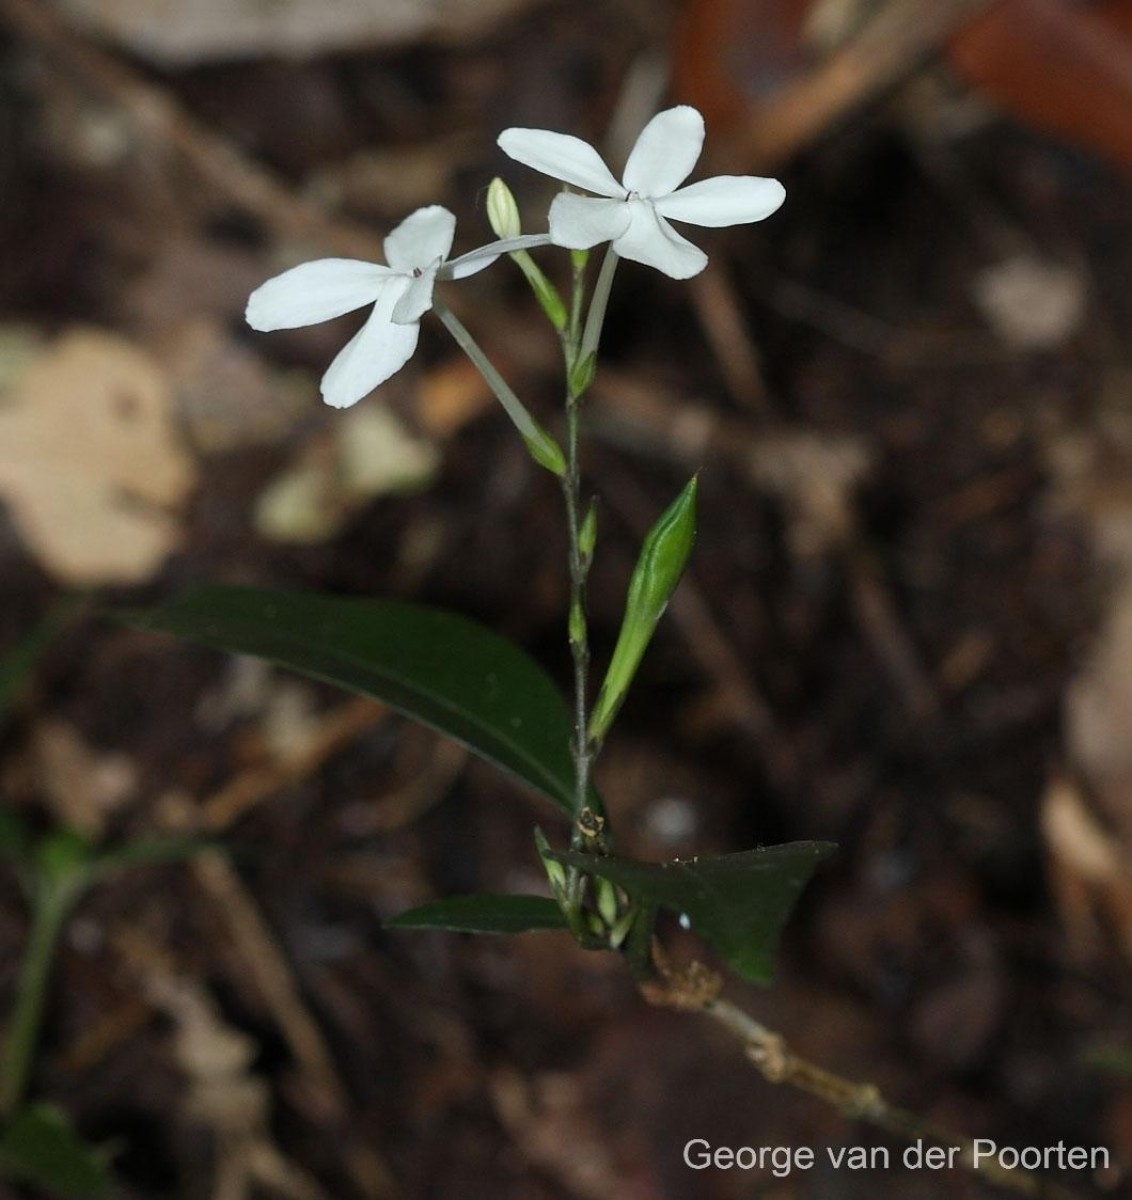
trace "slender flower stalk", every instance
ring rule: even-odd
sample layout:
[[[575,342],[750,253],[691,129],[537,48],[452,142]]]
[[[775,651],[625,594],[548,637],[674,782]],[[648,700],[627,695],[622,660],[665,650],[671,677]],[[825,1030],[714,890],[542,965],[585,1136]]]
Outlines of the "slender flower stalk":
[[[519,433],[532,456],[538,463],[562,478],[568,469],[561,449],[551,435],[537,422],[491,362],[460,320],[440,301],[434,299],[433,308],[437,315],[492,390]]]

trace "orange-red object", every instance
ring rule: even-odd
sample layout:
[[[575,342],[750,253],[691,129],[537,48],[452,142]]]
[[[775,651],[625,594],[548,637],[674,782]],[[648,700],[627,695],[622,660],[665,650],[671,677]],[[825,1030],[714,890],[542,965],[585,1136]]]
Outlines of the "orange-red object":
[[[726,138],[735,133],[761,104],[806,67],[801,29],[812,0],[687,0],[677,30],[674,63],[674,90],[677,99],[699,108],[713,134]]]
[[[1122,166],[1132,167],[1132,0],[1002,0],[969,19],[948,39],[943,55],[970,86],[1020,121],[1091,148]],[[714,133],[725,139],[734,134],[742,145],[745,131],[776,118],[774,99],[789,85],[805,79],[814,65],[808,60],[801,33],[812,0],[687,0],[677,36],[674,73],[676,97],[700,108]]]
[[[957,71],[975,88],[1019,120],[1087,146],[1126,168],[1132,168],[1132,2],[1128,0],[1095,0],[1087,5],[1063,0],[1005,0],[969,24],[949,45],[948,58]]]

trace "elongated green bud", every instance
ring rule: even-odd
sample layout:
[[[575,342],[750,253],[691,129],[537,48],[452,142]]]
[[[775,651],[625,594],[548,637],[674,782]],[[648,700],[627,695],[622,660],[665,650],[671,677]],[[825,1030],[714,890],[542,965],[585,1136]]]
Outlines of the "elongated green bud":
[[[541,829],[536,826],[534,832],[535,845],[552,890],[556,898],[561,898],[566,886],[566,876],[565,871],[561,864],[551,856],[551,849],[547,840]]]
[[[609,935],[609,944],[611,949],[618,950],[631,930],[637,914],[631,909],[626,912],[612,925]]]
[[[518,206],[513,194],[505,182],[497,176],[488,187],[486,203],[486,209],[488,221],[494,233],[501,239],[512,239],[521,236],[521,221]]]
[[[599,913],[607,927],[612,927],[617,919],[619,906],[615,888],[608,880],[599,876],[594,878],[594,883],[597,907]]]
[[[563,451],[554,438],[541,427],[535,424],[532,432],[524,435],[524,442],[532,458],[540,465],[560,477],[564,477],[568,469]]]
[[[568,318],[566,307],[554,286],[526,251],[516,251],[509,256],[520,267],[540,306],[556,330],[561,333],[565,328]],[[498,238],[509,239],[521,236],[521,220],[517,203],[511,191],[501,178],[495,177],[489,186],[487,194],[486,208],[489,224]]]
[[[578,398],[584,395],[589,388],[596,374],[596,354],[581,352],[569,367],[567,382],[571,396]]]
[[[645,540],[629,586],[626,608],[618,640],[604,681],[589,722],[588,737],[593,745],[600,744],[623,702],[644,652],[682,574],[694,541],[697,480],[694,476],[676,499],[655,524]]]
[[[592,498],[579,530],[578,539],[578,547],[584,566],[588,567],[592,561],[596,544],[597,530],[597,517],[596,500]]]
[[[574,646],[584,646],[587,638],[586,621],[584,610],[580,602],[574,601],[571,605],[569,613],[568,624],[569,642]]]
[[[517,251],[510,256],[523,272],[538,303],[557,332],[561,333],[566,327],[568,316],[566,307],[557,290],[526,251]]]

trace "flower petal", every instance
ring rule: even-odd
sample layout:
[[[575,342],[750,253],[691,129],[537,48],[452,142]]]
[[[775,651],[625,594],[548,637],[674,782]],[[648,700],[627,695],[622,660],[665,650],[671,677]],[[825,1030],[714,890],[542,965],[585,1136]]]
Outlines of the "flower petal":
[[[401,281],[395,281],[385,288],[367,321],[336,357],[323,377],[321,385],[322,397],[327,404],[339,408],[352,406],[402,368],[415,351],[419,336],[419,324],[394,324],[391,320],[392,311],[406,289],[396,285]]]
[[[580,139],[572,136],[549,131],[520,128],[509,128],[499,135],[498,144],[510,157],[536,170],[574,186],[608,197],[622,198],[625,193],[594,148]]]
[[[407,287],[396,303],[392,311],[391,320],[398,325],[416,323],[431,308],[434,285],[440,263],[438,258],[432,265],[410,279]]]
[[[419,209],[403,220],[385,239],[383,244],[388,265],[400,274],[412,274],[414,268],[423,268],[438,258],[443,259],[447,257],[453,243],[456,221],[455,216],[442,206],[434,205]]]
[[[662,198],[655,203],[656,211],[665,217],[702,226],[718,227],[755,222],[766,218],[778,209],[785,199],[785,189],[777,180],[757,177],[718,176],[698,182]]]
[[[666,196],[679,186],[691,172],[700,156],[705,134],[703,118],[697,110],[689,106],[679,106],[660,113],[653,117],[641,132],[626,164],[623,179],[625,188],[643,197],[654,198]]]
[[[629,204],[625,200],[583,197],[570,193],[562,193],[553,200],[549,214],[550,237],[554,244],[572,249],[587,249],[602,242],[620,237],[628,228],[631,217]]]
[[[246,309],[246,320],[251,327],[262,332],[301,327],[329,320],[374,302],[391,272],[387,267],[362,261],[346,259],[322,259],[299,265],[267,281],[251,294]]]
[[[530,249],[551,244],[550,234],[530,234],[491,243],[446,262],[441,266],[438,277],[442,280],[458,280],[472,275],[481,271],[492,264],[503,254]]]
[[[706,254],[678,234],[664,219],[655,212],[651,203],[644,201],[634,201],[629,204],[631,219],[628,230],[613,242],[613,248],[620,256],[655,268],[674,279],[690,278],[704,269],[708,260]]]

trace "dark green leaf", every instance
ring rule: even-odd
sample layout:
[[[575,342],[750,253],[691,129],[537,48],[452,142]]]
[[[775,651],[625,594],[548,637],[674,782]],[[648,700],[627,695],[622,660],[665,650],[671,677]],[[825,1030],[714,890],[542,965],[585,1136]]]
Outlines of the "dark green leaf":
[[[152,610],[117,615],[133,624],[232,652],[250,654],[377,699],[443,733],[515,775],[568,812],[573,812],[573,764],[570,751],[571,715],[559,691],[543,670],[516,645],[465,618],[438,610],[398,602],[335,597],[244,588],[211,587],[194,590]]]
[[[61,1112],[53,1107],[41,1104],[26,1107],[18,1112],[0,1135],[0,1172],[18,1180],[33,1184],[67,1200],[96,1200],[111,1194],[112,1178],[103,1155],[81,1139]]]
[[[565,917],[556,901],[538,896],[515,895],[472,894],[445,898],[410,910],[386,922],[386,927],[408,929],[441,929],[451,931],[475,933],[511,933],[568,928]]]
[[[799,842],[715,857],[705,857],[654,864],[613,857],[600,857],[574,852],[551,852],[558,862],[607,879],[622,887],[633,900],[686,915],[694,929],[744,978],[761,983],[769,982],[773,972],[773,957],[778,938],[800,894],[818,864],[836,848],[828,842]]]

